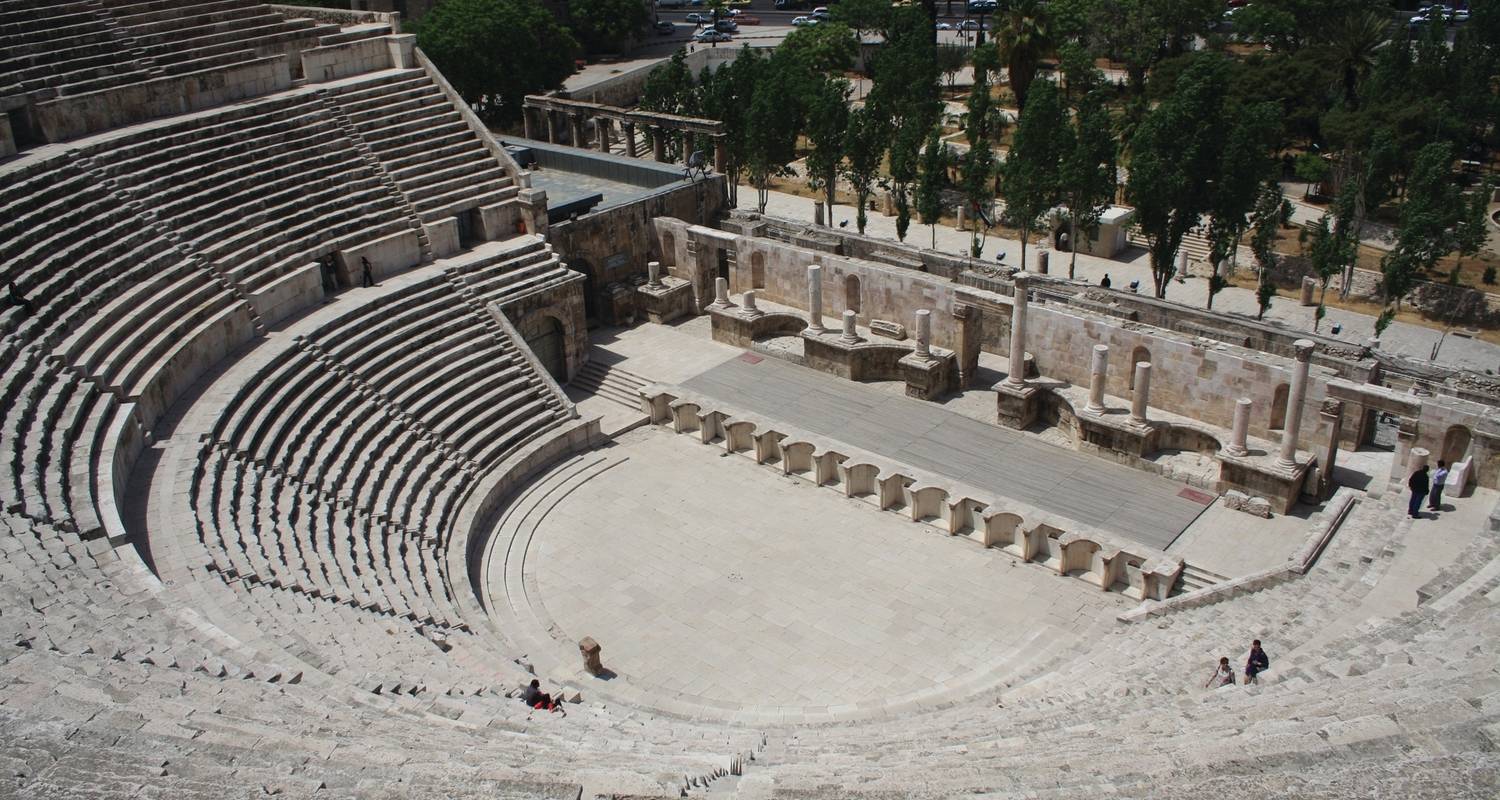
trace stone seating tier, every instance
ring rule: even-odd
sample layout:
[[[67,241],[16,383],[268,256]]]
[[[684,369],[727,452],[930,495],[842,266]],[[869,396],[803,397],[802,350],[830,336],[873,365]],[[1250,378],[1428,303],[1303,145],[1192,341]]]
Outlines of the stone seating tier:
[[[392,70],[375,80],[343,85],[335,97],[350,122],[368,144],[424,222],[431,222],[485,205],[501,202],[517,195],[511,178],[473,133],[427,72],[419,70]]]

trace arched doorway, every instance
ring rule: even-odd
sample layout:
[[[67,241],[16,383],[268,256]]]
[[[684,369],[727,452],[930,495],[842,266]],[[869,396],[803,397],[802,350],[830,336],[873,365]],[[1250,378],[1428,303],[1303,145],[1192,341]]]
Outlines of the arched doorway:
[[[531,349],[532,353],[554,379],[563,382],[568,379],[567,370],[564,329],[562,324],[556,317],[546,314],[539,314],[529,319],[521,332],[526,345]]]
[[[1462,425],[1453,425],[1446,432],[1440,458],[1451,465],[1462,461],[1467,455],[1471,440],[1471,434],[1468,428]]]
[[[1272,403],[1270,411],[1269,430],[1284,430],[1289,396],[1289,385],[1281,382],[1274,390]]]
[[[853,311],[857,314],[861,313],[861,288],[859,276],[850,274],[845,278],[845,309]]]
[[[1127,366],[1127,376],[1129,389],[1133,391],[1135,388],[1135,368],[1136,364],[1143,362],[1151,363],[1152,359],[1149,349],[1143,346],[1137,346],[1132,350],[1130,362]]]

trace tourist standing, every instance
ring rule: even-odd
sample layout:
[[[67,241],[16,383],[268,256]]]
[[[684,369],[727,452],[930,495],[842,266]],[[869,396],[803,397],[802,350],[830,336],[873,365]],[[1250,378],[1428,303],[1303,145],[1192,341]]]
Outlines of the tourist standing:
[[[1111,280],[1109,274],[1105,273],[1099,284],[1103,288],[1111,288]]]
[[[1224,686],[1236,684],[1235,673],[1227,657],[1221,657],[1219,663],[1209,681],[1205,684],[1205,688],[1213,687],[1218,688]]]
[[[24,315],[28,316],[32,315],[35,311],[34,305],[22,293],[17,285],[14,281],[10,281],[7,286],[8,298],[10,303],[14,306],[21,309]]]
[[[1430,488],[1428,468],[1425,462],[1418,470],[1411,475],[1408,481],[1408,486],[1411,492],[1408,511],[1411,518],[1419,518],[1419,511]]]
[[[361,259],[363,283],[363,287],[372,287],[376,286],[373,276],[371,265],[367,258],[362,256]]]
[[[1252,643],[1244,670],[1246,684],[1258,683],[1257,675],[1269,668],[1269,658],[1262,648],[1260,640],[1256,639]]]
[[[1440,511],[1442,493],[1449,473],[1445,460],[1439,460],[1437,470],[1433,473],[1428,508],[1433,511]]]

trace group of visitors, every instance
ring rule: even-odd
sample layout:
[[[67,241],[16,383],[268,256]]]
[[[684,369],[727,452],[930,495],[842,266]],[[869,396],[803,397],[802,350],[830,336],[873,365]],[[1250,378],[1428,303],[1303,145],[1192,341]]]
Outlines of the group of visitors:
[[[1411,493],[1407,514],[1413,519],[1420,518],[1420,511],[1424,498],[1428,499],[1427,510],[1435,512],[1441,511],[1441,500],[1444,487],[1449,475],[1449,470],[1445,461],[1439,459],[1437,469],[1429,475],[1428,465],[1424,463],[1408,478],[1408,487]]]
[[[1258,683],[1258,675],[1269,668],[1269,659],[1262,647],[1260,640],[1256,639],[1252,643],[1244,668],[1245,684]],[[1205,689],[1211,687],[1215,688],[1236,684],[1236,673],[1228,657],[1221,657],[1213,674],[1205,685]]]

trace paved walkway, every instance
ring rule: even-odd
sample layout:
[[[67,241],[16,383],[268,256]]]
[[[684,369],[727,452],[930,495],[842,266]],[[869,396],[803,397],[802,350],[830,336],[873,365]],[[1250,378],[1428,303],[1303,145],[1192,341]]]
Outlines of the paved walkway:
[[[1117,260],[1078,255],[1077,279],[1095,285],[1107,272],[1114,287],[1123,287],[1138,279],[1144,293],[1152,286],[1149,258],[1143,250],[1129,249]],[[1500,346],[1478,340],[1449,336],[1441,347],[1438,362],[1482,372],[1487,369],[1500,371]],[[1397,321],[1382,336],[1382,350],[1426,361],[1442,331]],[[1364,343],[1373,333],[1374,318],[1367,315],[1330,307],[1320,330],[1323,335],[1354,343]],[[1312,331],[1314,308],[1301,306],[1294,297],[1283,295],[1274,300],[1265,320],[1295,331]],[[771,191],[766,213],[809,223],[813,218],[813,199]],[[1214,310],[1254,318],[1258,306],[1254,291],[1233,286],[1216,295]],[[1167,290],[1167,299],[1202,309],[1207,295],[1206,280],[1188,277],[1183,283],[1174,282]],[[963,256],[969,253],[970,234],[941,225],[936,227],[936,251]],[[992,261],[1003,251],[1008,264],[1016,264],[1020,257],[1020,242],[991,236],[987,238],[984,259]],[[895,218],[869,211],[866,235],[895,240]],[[912,224],[907,242],[925,248],[931,241],[928,226]],[[831,224],[848,221],[848,231],[853,232],[854,209],[845,204],[834,207]],[[1052,257],[1052,275],[1066,275],[1071,254],[1057,252]],[[755,194],[753,187],[741,187],[742,206],[753,209]],[[1342,332],[1335,336],[1328,332],[1332,323],[1342,324]],[[1036,248],[1034,244],[1026,249],[1028,260]]]
[[[579,485],[554,506],[535,532],[526,579],[565,639],[593,636],[603,647],[603,659],[625,685],[643,692],[646,704],[666,698],[733,712],[782,714],[788,722],[887,711],[959,697],[1003,681],[1047,653],[1103,636],[1130,601],[965,541],[932,533],[895,515],[805,484],[657,427],[627,433],[608,453],[625,462]]]
[[[686,387],[747,411],[783,421],[813,433],[825,435],[926,471],[952,478],[1163,550],[1204,510],[1204,504],[1181,496],[1185,486],[1154,475],[1047,444],[1025,434],[975,420],[922,401],[899,396],[767,357],[754,365],[742,359],[729,360],[685,382]]]

